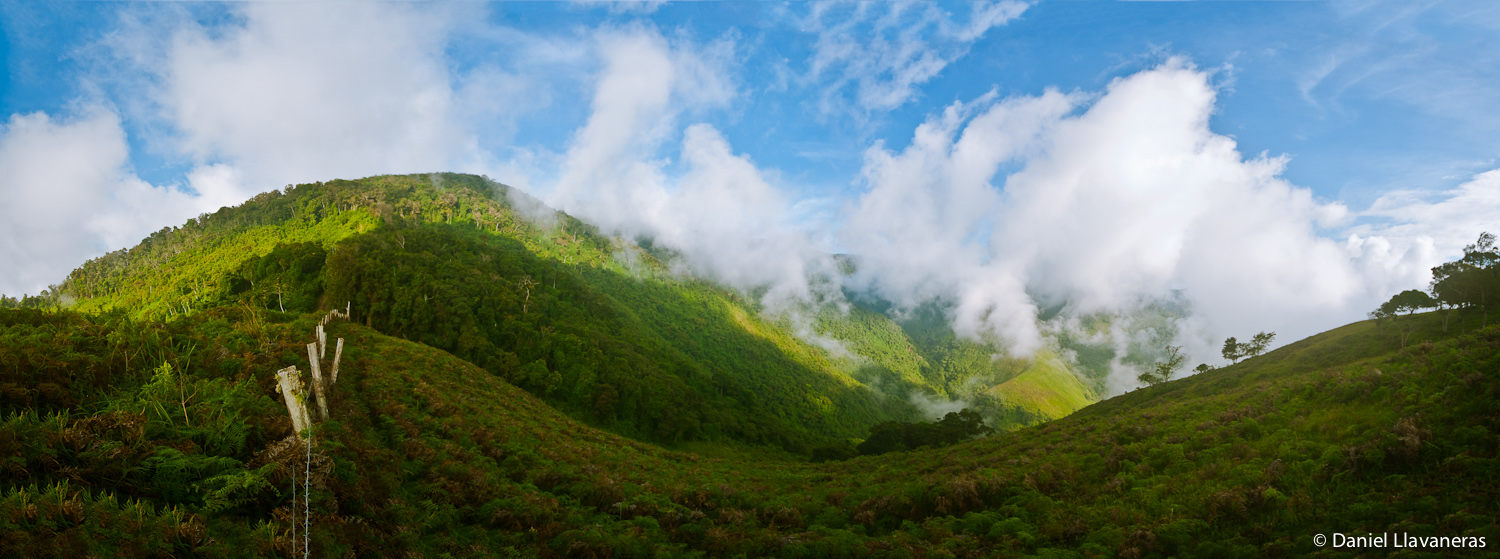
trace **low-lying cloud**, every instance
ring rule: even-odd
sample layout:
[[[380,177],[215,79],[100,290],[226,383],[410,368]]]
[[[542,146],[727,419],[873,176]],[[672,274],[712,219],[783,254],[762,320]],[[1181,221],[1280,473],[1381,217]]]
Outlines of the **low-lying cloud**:
[[[1209,75],[1181,58],[1113,81],[1100,93],[1049,91],[1003,99],[994,94],[953,104],[916,127],[909,145],[895,151],[878,142],[866,151],[858,198],[850,200],[828,232],[859,264],[846,286],[873,292],[906,309],[934,299],[948,304],[955,331],[967,337],[998,342],[1022,356],[1050,343],[1037,306],[1063,304],[1068,315],[1129,314],[1154,301],[1181,300],[1192,313],[1173,328],[1196,362],[1218,363],[1216,339],[1273,330],[1286,342],[1361,316],[1395,289],[1420,286],[1437,253],[1424,221],[1491,192],[1485,176],[1451,194],[1449,202],[1414,205],[1384,200],[1369,211],[1406,224],[1350,226],[1358,215],[1282,178],[1286,158],[1241,155],[1234,140],[1209,128],[1218,95]],[[719,130],[701,122],[684,126],[680,143],[668,142],[684,113],[675,101],[684,66],[700,71],[712,65],[683,65],[684,55],[652,32],[639,30],[607,48],[612,54],[596,91],[594,113],[572,144],[553,199],[565,208],[626,235],[645,235],[680,252],[693,272],[742,288],[770,287],[771,299],[813,300],[813,286],[831,273],[826,251],[786,219],[792,204],[747,155],[736,154]],[[668,162],[676,155],[682,169],[674,174]],[[1467,227],[1484,216],[1470,212]],[[1116,390],[1132,379],[1114,379]]]
[[[954,106],[919,127],[910,146],[897,154],[878,146],[866,154],[865,193],[850,208],[841,240],[861,257],[864,280],[882,295],[897,301],[936,296],[956,304],[955,327],[960,333],[992,334],[1022,354],[1042,343],[1035,302],[1066,303],[1071,313],[1128,313],[1144,300],[1167,299],[1181,292],[1200,321],[1180,330],[1185,335],[1218,337],[1276,330],[1282,340],[1293,340],[1337,324],[1358,319],[1395,285],[1420,286],[1433,254],[1420,233],[1387,240],[1374,230],[1357,242],[1339,242],[1324,233],[1347,224],[1351,215],[1340,203],[1316,200],[1312,193],[1281,178],[1285,158],[1242,156],[1233,140],[1209,128],[1217,94],[1207,73],[1178,58],[1154,68],[1114,80],[1098,97],[1056,93]],[[1199,360],[1215,362],[1208,340],[1184,340]],[[1359,249],[1385,242],[1381,254]]]

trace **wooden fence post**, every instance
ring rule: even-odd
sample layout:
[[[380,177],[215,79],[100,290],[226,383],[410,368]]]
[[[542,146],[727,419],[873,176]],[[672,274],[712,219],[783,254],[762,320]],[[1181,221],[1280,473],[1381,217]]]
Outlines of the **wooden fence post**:
[[[306,402],[306,388],[296,367],[292,365],[277,372],[278,387],[283,396],[291,418],[296,435],[300,440],[304,440],[304,434],[312,426]]]
[[[335,356],[332,365],[329,385],[336,385],[343,344],[344,340],[341,338],[337,339]]]
[[[329,416],[328,412],[326,392],[320,370],[318,354],[318,343],[309,343],[307,347],[312,373],[312,387],[317,399],[320,412],[322,419],[327,420]]]

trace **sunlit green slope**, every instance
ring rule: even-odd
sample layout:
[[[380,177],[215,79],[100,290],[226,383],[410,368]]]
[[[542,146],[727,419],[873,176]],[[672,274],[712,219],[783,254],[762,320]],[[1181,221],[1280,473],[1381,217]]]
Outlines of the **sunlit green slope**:
[[[1018,418],[1013,423],[1030,424],[1065,416],[1092,403],[1088,390],[1068,369],[1061,359],[1049,352],[1041,352],[1021,374],[989,389],[1005,405],[1004,409]]]

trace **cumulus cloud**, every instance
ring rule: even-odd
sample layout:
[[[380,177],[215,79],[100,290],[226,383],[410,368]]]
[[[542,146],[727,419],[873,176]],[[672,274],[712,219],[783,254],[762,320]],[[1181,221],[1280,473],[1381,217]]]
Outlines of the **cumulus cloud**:
[[[1044,293],[1072,301],[1083,312],[1117,308],[1141,294],[1164,294],[1171,289],[1183,289],[1199,310],[1229,328],[1296,329],[1309,314],[1354,316],[1345,307],[1360,300],[1367,288],[1338,243],[1317,235],[1316,223],[1340,212],[1339,207],[1314,200],[1310,192],[1279,179],[1284,160],[1241,157],[1232,139],[1213,133],[1208,127],[1216,96],[1205,75],[1178,60],[1113,82],[1102,97],[1084,113],[1059,123],[1044,145],[1043,153],[1006,181],[1007,209],[995,234],[996,258],[1025,263],[1029,281]]]
[[[711,125],[699,123],[688,125],[674,151],[667,146],[684,111],[694,107],[721,106],[735,95],[718,61],[691,48],[675,48],[653,30],[632,28],[604,35],[598,42],[605,67],[596,85],[591,116],[572,141],[552,196],[554,203],[609,230],[629,236],[645,236],[684,255],[683,264],[700,275],[743,289],[769,287],[766,301],[807,300],[812,294],[808,278],[831,268],[831,262],[788,222],[789,204],[779,189],[769,184],[760,169],[745,155],[734,153],[724,135]],[[683,171],[672,176],[666,170],[669,150],[678,153]]]
[[[452,168],[475,156],[473,136],[460,125],[458,118],[475,114],[455,107],[455,98],[470,99],[477,95],[457,79],[449,72],[443,50],[456,17],[450,10],[416,11],[397,4],[269,4],[253,3],[237,7],[237,19],[210,28],[191,21],[181,22],[163,46],[139,37],[116,38],[124,57],[137,62],[152,77],[154,98],[162,117],[178,133],[176,149],[198,162],[232,164],[252,182],[272,188],[284,183]],[[505,90],[506,73],[488,69],[475,75],[476,85]],[[160,29],[142,28],[137,33],[160,33]]]
[[[781,192],[765,181],[760,171],[748,157],[734,154],[721,134],[710,125],[696,124],[687,129],[682,146],[683,159],[688,168],[656,228],[659,239],[683,252],[699,273],[736,286],[769,286],[768,301],[806,300],[813,296],[807,279],[832,272],[831,260],[817,249],[787,221],[788,205]]]
[[[74,266],[105,251],[129,246],[164,225],[244,200],[245,193],[233,173],[219,167],[198,168],[190,175],[188,188],[153,186],[138,179],[128,168],[128,144],[118,115],[102,107],[87,107],[75,118],[55,119],[46,113],[14,114],[0,130],[0,198],[7,202],[0,206],[0,294],[37,293],[50,284],[59,283]]]
[[[906,304],[921,298],[943,298],[954,304],[955,329],[974,336],[992,335],[1022,354],[1042,344],[1035,301],[1066,302],[1072,313],[1129,312],[1146,301],[1172,299],[1178,291],[1190,303],[1195,319],[1178,327],[1179,335],[1206,339],[1186,340],[1198,360],[1214,362],[1209,339],[1267,330],[1291,341],[1337,323],[1359,319],[1390,285],[1419,279],[1403,261],[1420,258],[1422,247],[1396,243],[1379,259],[1320,234],[1320,229],[1344,224],[1349,214],[1342,205],[1316,200],[1311,193],[1280,178],[1285,159],[1242,156],[1232,139],[1209,130],[1217,96],[1207,74],[1176,58],[1158,67],[1113,81],[1097,99],[1057,93],[953,106],[919,126],[909,147],[895,154],[878,145],[867,153],[864,180],[868,189],[849,209],[841,240],[861,257],[863,281],[883,295]]]
[[[824,114],[842,112],[852,96],[853,105],[867,111],[891,110],[917,97],[920,86],[939,74],[946,66],[966,54],[970,45],[990,29],[1004,24],[1020,16],[1028,6],[1026,2],[1005,1],[973,3],[966,22],[960,22],[937,5],[912,3],[820,2],[813,5],[803,25],[805,30],[818,36],[810,62],[810,78],[824,83],[820,107]]]
[[[1052,90],[1038,97],[1024,97],[994,103],[992,94],[967,105],[956,103],[918,127],[910,146],[897,155],[878,144],[867,151],[862,180],[869,189],[848,209],[844,226],[839,233],[840,242],[860,260],[857,281],[905,307],[938,298],[956,299],[960,309],[956,328],[974,338],[988,331],[1029,350],[1040,342],[1032,319],[1036,311],[1025,291],[1024,279],[1013,263],[993,261],[989,247],[995,218],[1002,209],[1002,194],[991,182],[1001,165],[1035,150],[1041,135],[1071,109],[1076,99]]]
[[[577,210],[595,219],[598,225],[617,230],[639,226],[640,215],[637,210],[658,206],[663,193],[661,168],[666,162],[653,159],[656,150],[670,132],[676,116],[676,108],[670,105],[678,70],[666,41],[656,33],[638,30],[628,34],[612,34],[599,39],[599,50],[605,58],[606,69],[596,85],[592,113],[587,122],[575,135],[567,152],[563,175],[554,189],[553,198],[566,210]]]
[[[961,336],[999,341],[1020,356],[1041,348],[1058,327],[1038,321],[1038,303],[1066,305],[1069,316],[1109,313],[1128,315],[1158,301],[1179,301],[1192,313],[1168,328],[1198,361],[1217,362],[1217,339],[1274,330],[1287,342],[1345,321],[1356,320],[1393,289],[1422,284],[1434,244],[1396,230],[1349,227],[1357,215],[1281,178],[1286,158],[1241,155],[1233,139],[1213,132],[1208,125],[1218,98],[1208,74],[1177,58],[1150,70],[1117,79],[1098,94],[1056,92],[1002,99],[993,93],[949,106],[916,128],[910,145],[895,151],[880,143],[868,148],[858,182],[865,191],[842,210],[834,238],[859,261],[849,286],[872,291],[907,309],[934,299],[948,303],[954,328]],[[685,106],[714,105],[735,95],[731,87],[702,99],[686,99],[682,83],[722,83],[717,68],[649,30],[633,29],[600,40],[605,66],[596,87],[592,116],[571,143],[553,199],[564,208],[625,235],[647,235],[681,253],[692,272],[738,287],[771,287],[768,300],[815,300],[816,277],[831,275],[830,261],[789,218],[797,207],[747,155],[736,153],[722,133],[708,124],[686,125],[679,143],[673,143]],[[1486,195],[1487,176],[1467,185],[1448,202],[1427,206],[1383,202],[1370,211],[1420,223]],[[1126,328],[1107,337],[1114,346],[1150,333]],[[1134,386],[1131,375],[1110,380],[1111,390]]]

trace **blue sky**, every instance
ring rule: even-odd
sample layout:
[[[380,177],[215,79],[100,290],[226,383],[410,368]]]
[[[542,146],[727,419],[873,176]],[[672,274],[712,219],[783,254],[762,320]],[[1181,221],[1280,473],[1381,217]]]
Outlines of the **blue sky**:
[[[648,234],[679,245],[696,272],[741,287],[766,285],[790,300],[806,296],[829,251],[867,253],[872,261],[864,286],[912,303],[935,296],[957,302],[955,326],[1027,345],[1039,338],[1025,294],[1047,293],[1087,311],[1112,309],[1181,288],[1202,308],[1202,336],[1274,322],[1277,312],[1322,328],[1356,318],[1396,290],[1425,285],[1427,268],[1455,254],[1483,230],[1495,230],[1500,161],[1500,8],[1493,2],[1005,2],[993,3],[372,3],[0,3],[6,72],[0,75],[0,218],[0,293],[36,292],[88,257],[132,245],[149,232],[285,184],[395,172],[461,171],[487,174],[624,235]],[[1205,257],[1207,238],[1249,257],[1233,266]]]

